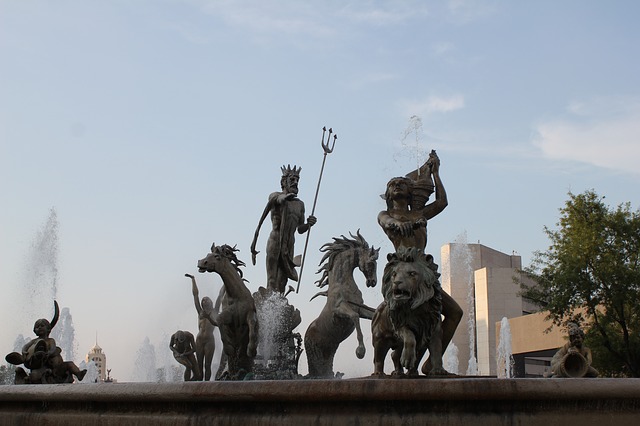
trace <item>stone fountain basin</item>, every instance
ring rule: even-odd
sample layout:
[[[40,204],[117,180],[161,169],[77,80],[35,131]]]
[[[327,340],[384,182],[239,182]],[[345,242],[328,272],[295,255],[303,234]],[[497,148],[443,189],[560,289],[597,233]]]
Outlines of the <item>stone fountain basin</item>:
[[[453,424],[482,425],[598,425],[640,425],[640,379],[506,379],[461,377],[442,379],[420,377],[410,379],[374,378],[330,380],[157,383],[127,383],[0,386],[0,424],[95,425],[161,425],[240,424],[244,426],[276,424],[367,425]]]

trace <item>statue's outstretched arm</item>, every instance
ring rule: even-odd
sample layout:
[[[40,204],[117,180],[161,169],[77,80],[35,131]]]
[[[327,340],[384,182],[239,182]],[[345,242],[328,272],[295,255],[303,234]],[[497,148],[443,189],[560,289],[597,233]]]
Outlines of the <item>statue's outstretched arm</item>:
[[[194,299],[194,304],[196,309],[199,315],[202,311],[202,309],[199,298],[199,291],[197,286],[196,281],[194,276],[189,274],[185,274],[185,277],[187,277],[191,279],[192,283],[192,292]]]
[[[441,179],[439,175],[439,160],[432,162],[432,174],[434,182],[435,187],[435,191],[436,197],[434,201],[426,206],[423,211],[423,217],[427,220],[431,219],[441,212],[447,207],[448,203],[447,195],[443,184]]]
[[[258,238],[260,229],[264,221],[271,210],[273,201],[271,196],[263,212],[256,229],[254,235],[253,242],[252,240],[251,248],[252,264],[256,266],[256,257],[259,252],[256,249],[257,240]]]

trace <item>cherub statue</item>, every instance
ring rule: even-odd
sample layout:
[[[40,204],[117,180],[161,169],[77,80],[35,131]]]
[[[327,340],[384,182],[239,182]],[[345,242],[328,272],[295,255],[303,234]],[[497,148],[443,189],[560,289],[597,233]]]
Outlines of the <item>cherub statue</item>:
[[[22,353],[12,352],[5,357],[6,361],[14,365],[23,365],[30,370],[29,374],[21,367],[16,368],[15,384],[39,384],[72,383],[75,377],[81,382],[87,371],[86,369],[80,370],[73,361],[62,361],[61,350],[50,336],[51,331],[58,321],[59,315],[59,306],[54,299],[54,316],[51,322],[44,318],[36,320],[33,330],[37,337],[23,346]]]
[[[569,323],[568,326],[569,341],[554,355],[551,361],[552,378],[563,377],[596,377],[600,374],[596,369],[591,366],[592,360],[592,354],[589,348],[583,345],[584,337],[584,331],[575,323]]]

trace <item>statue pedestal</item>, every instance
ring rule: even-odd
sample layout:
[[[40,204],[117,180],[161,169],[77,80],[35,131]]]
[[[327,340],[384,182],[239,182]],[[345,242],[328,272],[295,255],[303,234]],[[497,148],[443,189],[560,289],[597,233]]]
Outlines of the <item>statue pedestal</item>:
[[[502,424],[535,425],[549,426],[574,424],[601,426],[605,424],[636,425],[640,416],[640,379],[502,379],[461,377],[449,379],[418,378],[414,379],[372,379],[252,381],[228,382],[130,383],[0,386],[0,424],[98,425],[241,424],[245,426],[271,424],[320,424],[327,425],[358,424],[389,425],[412,424],[465,424],[477,426]]]

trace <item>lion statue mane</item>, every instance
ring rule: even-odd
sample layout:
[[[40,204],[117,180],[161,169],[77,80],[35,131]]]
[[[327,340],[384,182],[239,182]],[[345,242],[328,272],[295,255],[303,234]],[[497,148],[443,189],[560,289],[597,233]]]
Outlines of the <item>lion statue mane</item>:
[[[403,375],[406,368],[408,375],[418,375],[418,364],[428,349],[433,365],[429,375],[444,375],[448,374],[442,365],[442,296],[435,263],[432,256],[426,255],[417,248],[401,248],[395,253],[389,254],[383,277],[382,288],[384,300],[376,310],[372,322],[372,337],[374,349],[374,376],[384,376],[384,359],[391,348],[394,367],[393,375]]]

